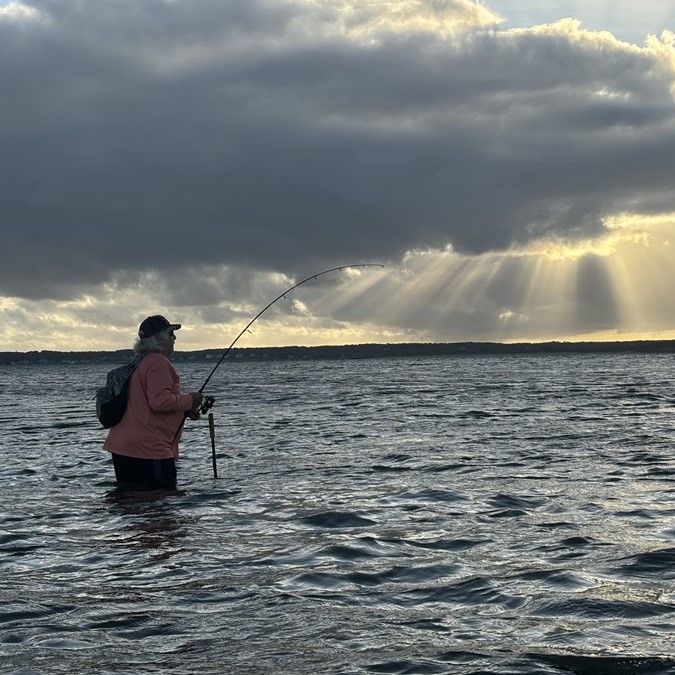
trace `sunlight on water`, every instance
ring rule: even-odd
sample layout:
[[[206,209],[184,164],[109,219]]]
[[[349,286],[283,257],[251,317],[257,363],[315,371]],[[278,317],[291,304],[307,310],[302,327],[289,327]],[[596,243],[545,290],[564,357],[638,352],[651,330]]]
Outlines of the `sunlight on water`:
[[[0,655],[3,672],[340,673],[675,673],[672,636],[675,625],[675,485],[672,356],[627,354],[395,359],[225,364],[213,381],[219,478],[213,478],[206,420],[187,427],[179,473],[182,495],[118,494],[91,399],[106,366],[13,366],[0,368],[2,511],[0,517]],[[179,365],[185,387],[199,387],[209,369],[207,364]]]

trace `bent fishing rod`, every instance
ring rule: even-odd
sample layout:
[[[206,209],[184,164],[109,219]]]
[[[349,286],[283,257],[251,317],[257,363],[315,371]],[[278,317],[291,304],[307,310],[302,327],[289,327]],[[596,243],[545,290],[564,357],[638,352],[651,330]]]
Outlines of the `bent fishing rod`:
[[[384,265],[377,263],[356,263],[352,265],[342,265],[319,272],[310,276],[287,289],[259,311],[244,327],[219,359],[198,391],[201,395],[219,366],[244,334],[267,310],[297,288],[324,275],[348,269],[368,267],[384,267]],[[199,412],[203,415],[207,413],[213,406],[215,399],[211,396],[204,396],[203,400],[199,407]],[[186,413],[176,432],[174,439],[178,436],[188,415]],[[211,431],[213,428],[213,424],[210,420]]]
[[[241,337],[245,334],[254,322],[276,303],[298,287],[321,276],[334,272],[352,268],[384,267],[384,265],[377,263],[362,263],[358,264],[352,264],[331,268],[310,276],[297,283],[282,293],[267,305],[242,329],[222,355],[219,360],[213,368],[198,392],[202,394],[215,372]]]
[[[310,276],[295,284],[279,295],[254,316],[235,338],[219,359],[198,391],[201,395],[215,372],[241,337],[245,334],[254,322],[276,303],[298,287],[321,276],[334,272],[353,268],[384,267],[384,265],[377,263],[360,263],[358,264],[352,264],[331,268]],[[211,409],[215,402],[214,398],[210,396],[204,396],[202,402],[199,407],[199,412],[204,415]],[[214,430],[212,413],[209,413],[209,423],[213,452],[214,474],[217,478],[217,473],[215,463]],[[187,418],[188,414],[186,413],[182,421],[175,434],[174,439],[178,436]]]

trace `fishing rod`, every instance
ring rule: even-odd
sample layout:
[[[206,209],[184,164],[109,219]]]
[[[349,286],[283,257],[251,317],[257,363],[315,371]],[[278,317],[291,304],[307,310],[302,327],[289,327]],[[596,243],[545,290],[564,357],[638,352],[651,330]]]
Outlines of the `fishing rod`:
[[[279,295],[254,316],[235,338],[219,359],[198,391],[202,394],[215,372],[241,337],[245,334],[254,322],[276,303],[280,300],[286,297],[286,295],[300,286],[321,276],[334,272],[346,269],[356,268],[379,267],[383,269],[384,265],[377,263],[361,263],[357,264],[352,264],[331,268],[312,275],[295,284]],[[211,440],[214,477],[217,477],[214,428],[213,415],[209,412],[209,424]],[[210,396],[204,396],[202,402],[199,407],[199,412],[204,415],[211,409],[215,402],[214,398]],[[187,418],[187,412],[175,434],[174,439],[178,436]]]
[[[215,372],[240,338],[245,334],[252,324],[277,302],[286,297],[286,295],[300,286],[319,277],[333,272],[340,271],[351,268],[384,267],[384,265],[376,263],[363,263],[359,264],[352,264],[331,268],[310,276],[297,283],[282,293],[267,305],[242,329],[222,355],[219,360],[213,368],[198,392],[202,394]]]

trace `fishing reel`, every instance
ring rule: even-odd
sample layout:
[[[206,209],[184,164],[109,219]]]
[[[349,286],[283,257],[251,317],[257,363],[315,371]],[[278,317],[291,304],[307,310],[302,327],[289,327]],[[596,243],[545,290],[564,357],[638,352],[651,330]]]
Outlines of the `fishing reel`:
[[[202,400],[199,410],[202,415],[207,413],[211,409],[215,402],[215,398],[211,396],[205,395]]]

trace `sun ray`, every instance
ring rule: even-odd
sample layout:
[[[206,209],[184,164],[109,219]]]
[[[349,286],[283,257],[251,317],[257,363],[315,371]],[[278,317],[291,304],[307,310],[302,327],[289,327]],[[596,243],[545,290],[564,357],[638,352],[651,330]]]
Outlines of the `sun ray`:
[[[671,318],[675,309],[672,290],[675,279],[673,271],[675,264],[675,252],[662,225],[658,223],[650,227],[651,235],[646,237],[629,238],[617,244],[617,254],[611,258],[609,267],[614,285],[621,300],[622,318],[621,322],[625,330],[638,331],[648,326],[652,330],[667,330],[675,328],[675,323]]]

